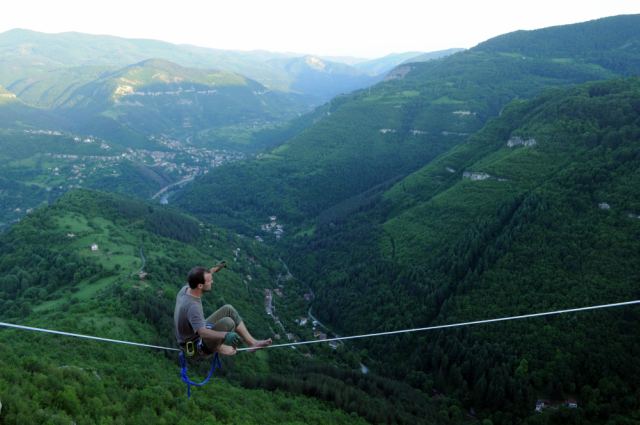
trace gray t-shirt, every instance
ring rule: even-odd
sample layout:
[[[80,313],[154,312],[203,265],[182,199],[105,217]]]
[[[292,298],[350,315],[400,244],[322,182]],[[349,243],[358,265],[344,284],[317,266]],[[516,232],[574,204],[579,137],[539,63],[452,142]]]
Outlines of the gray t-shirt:
[[[176,337],[179,344],[183,346],[190,341],[196,341],[200,338],[196,331],[206,325],[203,313],[202,304],[200,298],[189,295],[186,292],[189,286],[185,285],[179,292],[176,299],[176,305],[174,315],[174,324]]]

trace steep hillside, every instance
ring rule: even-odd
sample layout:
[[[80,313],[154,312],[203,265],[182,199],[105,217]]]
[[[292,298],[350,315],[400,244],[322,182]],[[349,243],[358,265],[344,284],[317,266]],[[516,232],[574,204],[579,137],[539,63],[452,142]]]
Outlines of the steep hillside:
[[[169,347],[175,347],[172,317],[176,293],[183,285],[189,269],[196,265],[211,266],[220,259],[226,259],[230,267],[215,275],[213,292],[202,297],[204,310],[210,312],[227,303],[233,303],[256,338],[274,336],[273,326],[289,322],[301,336],[309,332],[293,322],[297,292],[302,289],[296,279],[283,281],[287,295],[277,301],[282,322],[273,324],[265,314],[263,291],[283,268],[271,249],[176,212],[112,194],[79,189],[28,216],[0,238],[0,321],[82,334]],[[309,351],[274,348],[253,354],[244,353],[222,358],[222,367],[205,387],[193,387],[190,400],[180,379],[177,353],[38,333],[1,327],[0,339],[3,355],[0,361],[0,390],[3,399],[0,420],[4,424],[56,422],[134,424],[151,421],[169,424],[216,423],[420,423],[452,424],[424,396],[403,383],[350,370],[344,350],[333,350],[326,344],[314,344]],[[188,363],[190,379],[202,382],[211,365]],[[461,419],[459,408],[450,409]]]
[[[61,105],[69,99],[73,94],[75,90],[99,78],[107,76],[121,68],[117,66],[107,65],[109,66],[83,66],[64,68],[60,68],[47,72],[42,72],[14,82],[6,88],[10,91],[14,93],[27,104],[40,108],[49,109],[53,109]]]
[[[5,128],[9,127],[38,128],[46,127],[50,129],[57,130],[66,129],[71,125],[66,119],[62,119],[49,111],[44,111],[26,104],[12,92],[7,90],[0,86],[0,127]]]
[[[179,203],[193,213],[219,220],[243,230],[257,229],[261,218],[273,214],[283,217],[298,231],[311,229],[321,212],[353,196],[417,170],[439,155],[478,131],[490,117],[498,116],[502,108],[516,97],[529,98],[549,87],[567,87],[588,81],[612,78],[619,74],[601,65],[590,62],[585,58],[596,57],[599,52],[618,58],[640,57],[631,50],[610,51],[608,44],[588,53],[576,47],[573,60],[544,57],[527,57],[507,52],[487,52],[480,50],[481,46],[440,59],[397,67],[383,82],[363,91],[333,99],[326,117],[299,135],[255,160],[214,170],[195,184]],[[640,15],[601,19],[598,29],[619,35],[621,44],[629,39],[629,33],[640,33]],[[565,44],[574,44],[573,36],[592,27],[593,22],[560,27],[554,39],[563,55],[570,50]],[[634,69],[615,66],[616,71],[625,76]],[[207,197],[205,193],[217,193],[215,198]],[[530,48],[523,44],[522,50]]]
[[[314,312],[349,335],[477,320],[635,300],[639,298],[640,198],[638,194],[640,158],[640,78],[583,84],[568,90],[550,89],[528,101],[514,100],[473,137],[391,187],[368,191],[320,214],[313,236],[293,240],[286,261],[317,293]],[[417,388],[441,390],[498,424],[529,416],[536,397],[550,398],[556,404],[570,396],[578,400],[579,410],[558,410],[549,416],[557,423],[611,420],[621,414],[637,418],[639,381],[638,306],[452,330],[423,335],[411,335],[361,344],[384,357],[394,376],[403,376]]]

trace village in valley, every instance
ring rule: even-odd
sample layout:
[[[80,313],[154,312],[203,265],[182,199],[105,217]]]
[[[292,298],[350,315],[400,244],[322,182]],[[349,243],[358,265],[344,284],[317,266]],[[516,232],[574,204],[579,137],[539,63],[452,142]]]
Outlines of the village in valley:
[[[90,155],[74,153],[56,152],[37,153],[33,158],[26,160],[38,165],[37,178],[29,177],[31,183],[49,192],[44,198],[55,199],[70,190],[91,187],[96,179],[105,177],[117,178],[122,175],[121,166],[124,162],[139,163],[154,170],[161,169],[165,176],[178,183],[191,180],[198,175],[206,174],[210,168],[219,166],[226,162],[233,162],[246,159],[252,156],[236,150],[218,149],[210,149],[203,147],[195,147],[187,143],[174,140],[165,135],[158,138],[151,135],[148,139],[167,149],[159,150],[124,148],[92,135],[80,135],[62,131],[39,129],[16,130],[6,129],[6,131],[24,133],[32,138],[42,136],[63,137],[82,146],[92,147]],[[22,216],[45,204],[40,198],[36,201],[17,193],[14,197],[4,191],[0,190],[4,198],[3,224],[10,224],[19,222]]]
[[[263,232],[274,233],[276,240],[280,240],[284,231],[282,224],[276,223],[276,216],[273,215],[269,217],[270,221],[271,222],[261,225],[261,229]],[[259,236],[254,237],[261,242],[265,241]]]
[[[147,165],[155,167],[161,167],[166,173],[174,175],[181,178],[187,175],[207,174],[209,168],[217,167],[226,162],[233,162],[250,157],[241,151],[221,149],[209,149],[205,147],[198,148],[185,143],[170,139],[165,134],[161,137],[150,136],[149,140],[154,141],[164,146],[170,150],[169,152],[165,151],[127,148],[128,153],[122,155],[126,158],[139,161]]]

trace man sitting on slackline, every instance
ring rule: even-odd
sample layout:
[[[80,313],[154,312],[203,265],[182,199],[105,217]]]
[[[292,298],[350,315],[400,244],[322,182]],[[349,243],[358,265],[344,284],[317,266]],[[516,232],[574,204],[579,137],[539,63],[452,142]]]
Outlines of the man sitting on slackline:
[[[252,352],[271,345],[272,339],[258,341],[251,336],[241,318],[231,305],[225,305],[210,316],[205,321],[201,299],[203,294],[211,291],[213,274],[226,267],[226,261],[220,261],[216,266],[210,269],[203,267],[195,267],[189,271],[188,284],[181,289],[177,296],[174,317],[175,334],[181,349],[197,361],[205,360],[212,354],[234,355],[245,341],[249,347],[256,348]],[[222,345],[223,341],[230,345]]]

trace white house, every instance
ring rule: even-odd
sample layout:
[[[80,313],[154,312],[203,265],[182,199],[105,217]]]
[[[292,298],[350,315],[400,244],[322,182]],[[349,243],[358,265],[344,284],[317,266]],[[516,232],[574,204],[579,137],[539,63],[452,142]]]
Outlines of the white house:
[[[276,216],[270,216],[270,220],[273,221],[277,220],[276,219]]]
[[[98,245],[94,243],[94,244],[91,245],[91,250],[93,251],[97,251],[98,249]]]

